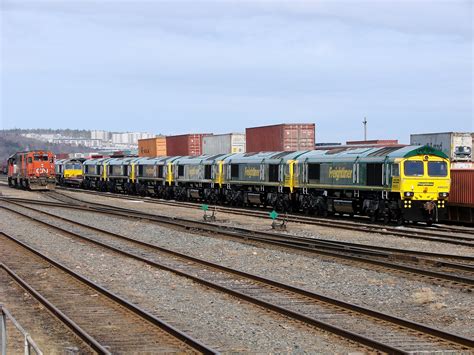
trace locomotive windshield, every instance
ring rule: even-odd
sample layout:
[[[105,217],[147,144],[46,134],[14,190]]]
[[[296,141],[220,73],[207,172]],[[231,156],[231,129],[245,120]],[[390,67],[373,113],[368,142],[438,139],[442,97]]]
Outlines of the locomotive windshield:
[[[48,155],[41,155],[35,154],[34,156],[34,160],[37,161],[48,161],[49,159]]]
[[[404,172],[406,176],[423,176],[424,174],[424,169],[423,162],[421,161],[405,161],[404,166]]]
[[[434,177],[443,177],[447,176],[448,172],[447,171],[447,164],[444,162],[428,162],[428,175]]]
[[[82,168],[83,167],[79,164],[66,164],[65,168],[68,169],[81,170]]]

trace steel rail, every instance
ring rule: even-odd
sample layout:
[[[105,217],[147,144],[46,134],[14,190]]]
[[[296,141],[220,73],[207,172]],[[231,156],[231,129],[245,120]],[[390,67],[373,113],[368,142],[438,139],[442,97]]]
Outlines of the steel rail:
[[[30,246],[16,238],[4,232],[0,232],[0,234],[4,236],[49,263],[73,277],[82,283],[85,284],[126,309],[130,311],[142,319],[147,321],[151,324],[161,329],[198,351],[204,354],[217,354],[218,352],[202,343],[164,321],[156,317],[147,311],[137,306],[118,295],[108,290],[89,279],[80,275],[63,264],[48,257],[38,250]]]
[[[99,354],[110,355],[112,354],[108,349],[104,347],[95,339],[62,312],[38,292],[6,265],[4,263],[0,263],[0,267],[6,271],[11,278],[46,308],[58,319],[65,325],[88,346]],[[12,239],[9,236],[2,232],[0,234]]]
[[[409,254],[417,256],[429,256],[439,258],[444,258],[474,262],[474,257],[461,255],[436,253],[393,248],[356,243],[347,242],[343,241],[295,236],[290,234],[280,234],[272,232],[271,233],[260,231],[257,233],[265,233],[270,236],[285,236],[287,239],[290,238],[296,242],[308,243],[321,242],[325,242],[331,244],[344,245],[348,247],[367,249],[372,249],[378,251],[384,251],[402,254]],[[63,202],[59,203],[55,202],[17,198],[4,197],[0,196],[0,200],[3,199],[12,203],[16,202],[68,208],[76,209],[91,210],[92,206],[95,211],[105,213],[112,211],[143,216],[143,218],[167,218],[174,221],[180,221],[187,222],[204,226],[210,226],[210,223],[190,220],[184,218],[172,217],[148,213],[140,211],[127,209],[118,207],[112,207],[102,204],[87,202],[88,205],[71,205]],[[232,227],[220,226],[223,228],[248,231],[247,229],[236,227]],[[474,247],[474,243],[466,243],[465,246]],[[139,217],[131,217],[134,218],[141,218]]]
[[[285,215],[288,221],[299,223],[318,225],[353,230],[360,230],[366,232],[403,236],[413,238],[423,236],[443,237],[430,226],[430,230],[423,229],[416,229],[415,227],[405,226],[412,230],[401,231],[396,227],[385,225],[370,224],[365,221],[358,221],[341,218],[331,218],[311,217],[294,213],[290,213]],[[163,200],[158,198],[151,198],[136,196],[125,195],[117,193],[103,192],[60,187],[61,190],[107,197],[121,199],[125,199],[144,202],[148,203],[159,204],[196,209],[200,209],[200,204],[196,202]],[[256,208],[242,207],[236,208],[214,205],[213,207],[218,211],[225,213],[267,218],[267,213],[260,208]],[[459,228],[450,228],[446,226],[438,227],[440,231],[454,232],[468,234],[474,234],[474,230],[459,230]],[[472,237],[463,237],[467,240],[474,240]],[[339,223],[336,225],[332,224],[335,220]],[[406,235],[410,233],[413,235]]]
[[[68,222],[138,245],[153,249],[186,260],[229,273],[243,277],[320,301],[355,312],[363,314],[416,331],[431,335],[452,342],[465,346],[474,347],[474,341],[451,333],[446,332],[404,319],[400,318],[328,297],[262,277],[247,273],[173,251],[144,242],[139,241],[94,227],[73,221]],[[321,328],[379,350],[391,353],[405,353],[399,349],[391,347],[360,335],[334,326],[280,306],[258,299],[190,274],[181,271],[110,245],[81,235],[50,224],[54,229],[126,256],[146,263],[151,266],[166,270],[193,280],[205,286],[210,287],[287,316],[311,325]]]
[[[256,231],[242,229],[226,228],[222,226],[211,225],[203,222],[197,222],[185,220],[185,222],[191,222],[191,225],[187,225],[183,226],[181,219],[166,217],[164,223],[160,216],[137,213],[131,210],[124,214],[123,212],[98,210],[89,208],[73,207],[90,212],[95,212],[104,213],[110,215],[143,220],[147,220],[152,222],[169,224],[181,228],[199,230],[209,233],[218,233],[230,237],[246,240],[251,240],[312,253],[322,254],[327,256],[340,258],[352,261],[356,261],[410,273],[419,276],[421,275],[471,286],[474,285],[474,279],[442,272],[428,270],[416,267],[399,264],[392,262],[377,260],[367,256],[374,256],[381,257],[388,260],[393,256],[389,254],[360,248],[349,248],[345,246],[329,245],[325,242],[321,243],[317,240],[306,241],[288,240],[288,236]],[[450,264],[446,262],[442,262],[447,268],[455,268],[463,270],[472,271],[472,268],[458,264]],[[24,214],[8,207],[2,206],[4,208],[13,212],[34,220],[35,218]],[[192,223],[202,223],[203,225],[193,226]],[[33,209],[30,207],[21,205],[22,208]],[[48,213],[34,209],[34,211],[41,213]],[[45,221],[37,220],[38,223],[45,223]],[[160,217],[158,220],[149,216]]]

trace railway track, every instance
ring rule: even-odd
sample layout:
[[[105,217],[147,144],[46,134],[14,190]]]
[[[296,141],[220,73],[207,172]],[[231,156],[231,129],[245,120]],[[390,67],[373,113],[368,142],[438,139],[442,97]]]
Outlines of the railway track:
[[[89,346],[91,350],[100,354],[105,354],[135,352],[171,352],[214,353],[216,352],[156,317],[139,308],[95,283],[81,276],[70,269],[17,239],[1,231],[0,238],[2,245],[1,266],[10,276],[17,283],[65,324],[69,329]]]
[[[367,223],[366,218],[362,217],[349,219],[342,216],[338,217],[329,217],[323,218],[292,213],[285,215],[285,219],[290,222],[322,226],[327,227],[358,231],[426,240],[442,241],[448,243],[453,239],[455,244],[455,240],[474,240],[474,229],[469,227],[453,226],[442,224],[437,224],[433,226],[424,226],[420,228],[412,225],[394,226],[375,223]],[[57,189],[112,198],[144,202],[148,203],[195,209],[200,209],[202,204],[195,202],[179,202],[171,200],[166,200],[154,198],[125,195],[118,193],[102,192],[98,191],[64,187],[57,186]],[[254,217],[268,218],[269,209],[243,207],[237,208],[222,206],[213,206],[213,209],[218,212]],[[456,233],[462,236],[455,235],[447,237],[442,233]],[[58,194],[55,199],[63,201],[69,197],[58,197]]]
[[[298,237],[285,234],[272,233],[238,228],[233,228],[182,219],[166,217],[129,210],[114,209],[109,210],[101,205],[77,206],[66,204],[59,205],[54,203],[14,199],[3,199],[6,201],[26,209],[55,218],[67,219],[41,211],[25,205],[25,203],[69,208],[91,212],[96,212],[117,217],[139,219],[180,228],[189,231],[198,231],[214,235],[219,234],[243,241],[251,241],[308,252],[312,254],[319,254],[368,265],[372,268],[377,267],[401,273],[405,276],[414,276],[422,278],[426,281],[438,283],[442,282],[449,286],[472,290],[474,286],[474,257],[416,251],[365,245],[353,243]],[[18,214],[21,212],[2,206],[6,209]],[[29,217],[23,213],[23,217]]]
[[[350,230],[404,237],[408,238],[417,239],[439,241],[455,244],[459,240],[474,241],[474,232],[473,228],[452,227],[445,225],[438,225],[430,227],[418,228],[411,226],[394,226],[369,223],[360,219],[359,220],[343,218],[322,218],[306,216],[301,214],[286,214],[285,219],[289,222],[313,225]],[[111,193],[87,190],[82,190],[61,187],[60,189],[77,193],[88,194],[113,198],[136,201],[155,204],[189,208],[194,209],[201,209],[201,203],[185,202],[181,202],[144,197],[140,197]],[[263,211],[256,208],[237,208],[222,206],[212,206],[212,209],[219,212],[252,217],[258,217],[268,219],[268,213],[270,210]],[[447,236],[446,233],[456,233],[456,235]]]
[[[196,258],[121,235],[63,218],[60,219],[62,226],[53,225],[41,218],[35,221],[80,240],[143,262],[153,267],[169,271],[192,280],[204,286],[212,288],[308,325],[320,328],[377,350],[390,353],[401,354],[412,352],[425,352],[444,351],[457,352],[474,350],[474,340],[462,337],[370,309],[341,301],[275,281]],[[77,232],[78,227],[82,230],[92,230],[94,237]],[[71,228],[64,228],[67,223]]]
[[[395,231],[391,230],[387,230],[384,225],[380,231],[372,228],[378,228],[381,226],[366,225],[366,226],[351,222],[351,226],[346,228],[339,220],[335,226],[334,221],[324,220],[324,226],[333,227],[366,232],[371,232],[415,239],[420,239],[441,242],[451,244],[470,246],[474,245],[474,238],[464,234],[460,235],[452,235],[448,236],[428,231],[416,231],[413,233],[399,230]],[[130,199],[136,201],[143,201],[158,204],[162,204],[177,207],[182,207],[182,205],[195,209],[199,209],[201,205],[187,202],[176,202],[163,200],[145,199],[143,200],[124,195],[111,194],[112,197],[120,196],[120,198]],[[99,203],[88,202],[76,197],[69,196],[54,190],[54,199],[63,202],[69,200],[72,204],[102,206],[119,210],[120,208]],[[264,212],[252,210],[235,209],[226,207],[216,207],[216,211],[241,215],[252,217],[259,217],[268,219],[268,214]],[[292,220],[287,220],[299,223],[322,225],[318,221],[314,222],[314,217],[297,216]]]

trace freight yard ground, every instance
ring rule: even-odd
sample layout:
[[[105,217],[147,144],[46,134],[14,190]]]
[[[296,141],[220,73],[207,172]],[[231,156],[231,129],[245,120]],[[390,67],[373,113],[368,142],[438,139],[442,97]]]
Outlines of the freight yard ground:
[[[216,351],[225,352],[297,352],[350,353],[371,351],[360,344],[332,334],[228,295],[167,271],[163,271],[141,261],[124,256],[38,223],[6,209],[0,209],[0,231],[12,236],[162,319]],[[42,211],[211,262],[271,279],[313,292],[417,322],[468,338],[473,338],[474,303],[472,287],[420,277],[322,255],[305,253],[269,245],[245,243],[204,233],[188,232],[143,220],[133,220],[91,212],[30,204],[34,209]],[[42,349],[60,352],[67,345],[80,348],[82,345],[53,319],[25,293],[20,299],[21,289],[2,272],[0,288],[0,302],[15,312],[18,319],[31,333]],[[343,230],[336,228],[290,223],[287,234],[381,246],[474,257],[473,247],[371,233]],[[162,215],[202,220],[202,211],[187,208],[159,205],[61,190],[62,194],[86,201]],[[85,236],[109,243],[109,237],[21,207],[8,205],[9,208]],[[270,220],[218,212],[216,224],[235,226],[270,231]],[[58,202],[49,195],[12,189],[0,184],[0,191],[3,196]],[[30,273],[37,275],[50,274],[49,268],[32,263]],[[460,348],[439,344],[439,350],[455,349],[453,353],[461,352]],[[11,244],[2,239],[2,246],[5,250]],[[12,263],[11,259],[3,257],[0,262]],[[32,316],[43,321],[31,322]],[[136,252],[145,257],[145,251]]]

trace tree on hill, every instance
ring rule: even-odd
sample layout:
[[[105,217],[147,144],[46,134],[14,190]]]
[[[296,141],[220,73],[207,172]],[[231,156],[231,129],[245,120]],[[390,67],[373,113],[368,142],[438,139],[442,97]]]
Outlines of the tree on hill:
[[[93,150],[94,149],[83,146],[75,146],[64,144],[56,144],[45,142],[35,139],[24,137],[18,134],[10,133],[6,133],[6,131],[0,131],[0,164],[4,164],[9,156],[19,151],[34,150],[46,150],[51,151],[55,154],[63,153],[86,152]]]
[[[88,130],[66,129],[9,129],[2,131],[5,133],[18,135],[30,133],[41,134],[57,134],[65,137],[78,138],[90,138],[92,133]]]

